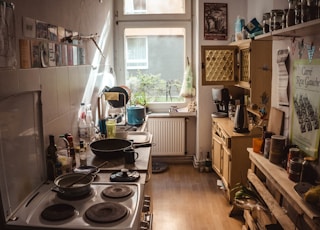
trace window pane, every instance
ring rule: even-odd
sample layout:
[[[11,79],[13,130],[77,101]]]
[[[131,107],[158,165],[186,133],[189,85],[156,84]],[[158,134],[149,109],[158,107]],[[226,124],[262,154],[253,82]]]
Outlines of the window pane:
[[[145,37],[127,37],[126,40],[126,48],[127,46],[126,55],[127,65],[126,65],[128,69],[145,69],[148,67],[147,56],[147,38]]]
[[[184,74],[185,54],[185,28],[127,28],[125,31],[125,41],[127,41],[126,56],[126,85],[131,89],[133,98],[135,93],[140,96],[144,96],[145,95],[148,102],[170,102],[185,101],[179,95]],[[146,57],[147,68],[139,68],[136,66],[142,65],[143,55],[143,51],[147,51],[145,57]],[[142,37],[146,38],[147,42],[143,43]],[[143,45],[140,44],[145,44],[147,47],[143,50]]]
[[[124,15],[143,14],[184,14],[185,12],[185,0],[124,0]]]

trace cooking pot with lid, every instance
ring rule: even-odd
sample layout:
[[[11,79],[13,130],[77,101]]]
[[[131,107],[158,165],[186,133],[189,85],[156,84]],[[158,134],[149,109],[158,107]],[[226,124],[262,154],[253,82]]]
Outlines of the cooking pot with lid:
[[[145,107],[139,106],[129,106],[127,109],[127,115],[128,119],[127,121],[129,125],[141,125],[143,124],[145,120],[146,112]]]

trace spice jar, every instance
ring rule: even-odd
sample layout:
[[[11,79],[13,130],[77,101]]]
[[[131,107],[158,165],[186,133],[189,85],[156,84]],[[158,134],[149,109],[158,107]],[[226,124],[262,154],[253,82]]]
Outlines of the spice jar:
[[[264,13],[263,16],[263,33],[268,33],[270,30],[270,17],[271,17],[270,13]]]
[[[315,170],[312,165],[313,163],[316,159],[313,157],[307,156],[309,157],[304,157],[303,164],[302,162],[302,167],[300,181],[303,182],[307,182],[311,184],[315,184],[316,178],[317,178],[317,174]]]
[[[271,11],[273,23],[273,30],[277,30],[283,28],[281,27],[282,21],[283,11],[281,10],[273,10]]]
[[[281,28],[283,29],[287,27],[286,19],[287,17],[288,9],[284,9],[283,12],[281,24]]]
[[[296,0],[288,0],[289,4],[288,13],[287,11],[286,20],[286,27],[288,27],[294,25],[295,25],[295,14]]]
[[[298,0],[295,6],[295,24],[300,24],[301,22],[301,4],[300,0]]]
[[[313,20],[318,18],[318,5],[320,2],[319,0],[307,0],[307,4],[309,16],[309,20]]]

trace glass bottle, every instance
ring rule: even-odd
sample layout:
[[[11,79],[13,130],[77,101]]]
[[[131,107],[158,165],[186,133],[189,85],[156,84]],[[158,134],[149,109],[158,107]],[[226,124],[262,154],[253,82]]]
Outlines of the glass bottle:
[[[47,163],[47,176],[49,180],[54,180],[57,176],[56,168],[57,158],[57,148],[55,143],[54,136],[53,135],[49,135],[49,145],[47,148],[47,155],[46,159]]]
[[[288,0],[289,4],[288,13],[287,11],[286,20],[286,27],[288,27],[294,25],[295,25],[295,14],[296,0]]]

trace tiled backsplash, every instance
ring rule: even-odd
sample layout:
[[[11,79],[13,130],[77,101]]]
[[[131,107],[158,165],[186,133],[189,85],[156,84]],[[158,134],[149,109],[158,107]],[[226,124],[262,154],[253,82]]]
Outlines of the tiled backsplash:
[[[52,134],[56,136],[56,138],[61,134],[69,132],[76,136],[77,134],[77,121],[78,111],[80,104],[83,100],[87,103],[91,103],[93,111],[95,111],[97,96],[99,92],[98,86],[102,83],[103,74],[97,74],[93,73],[91,66],[85,65],[87,66],[82,66],[51,68],[20,70],[7,70],[1,72],[0,81],[0,98],[13,94],[25,91],[41,90],[42,94],[42,104],[44,131],[45,146],[48,146],[48,135]],[[84,94],[87,86],[92,90],[91,97],[84,99]],[[92,79],[90,78],[93,74],[98,75]]]

